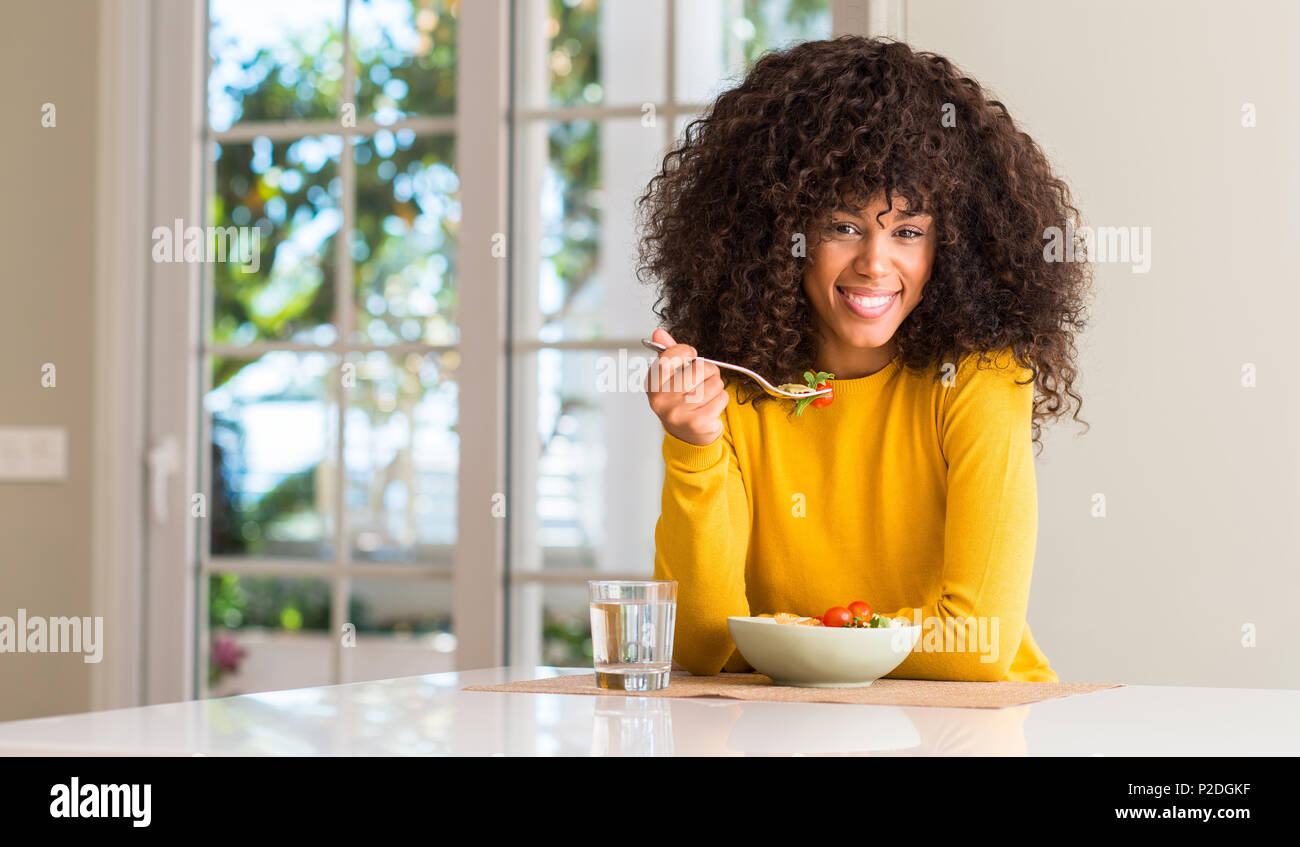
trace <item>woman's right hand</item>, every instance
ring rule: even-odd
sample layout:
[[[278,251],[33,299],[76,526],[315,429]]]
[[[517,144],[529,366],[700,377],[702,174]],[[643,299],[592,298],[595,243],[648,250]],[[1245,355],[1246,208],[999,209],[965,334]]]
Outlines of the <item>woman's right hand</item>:
[[[680,440],[700,446],[711,444],[724,431],[720,417],[729,400],[719,369],[716,365],[696,360],[698,352],[690,345],[676,343],[666,330],[656,328],[651,339],[667,347],[652,364],[647,378],[647,391],[650,407],[660,419],[666,431]]]

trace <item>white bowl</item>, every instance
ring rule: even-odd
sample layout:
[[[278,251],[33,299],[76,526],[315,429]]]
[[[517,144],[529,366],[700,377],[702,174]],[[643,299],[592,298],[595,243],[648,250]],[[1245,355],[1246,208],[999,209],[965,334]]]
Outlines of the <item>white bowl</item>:
[[[757,671],[770,677],[775,684],[817,687],[864,687],[890,672],[901,664],[920,636],[921,627],[916,625],[878,628],[825,627],[775,623],[773,618],[732,616],[727,619],[733,642],[747,662]]]

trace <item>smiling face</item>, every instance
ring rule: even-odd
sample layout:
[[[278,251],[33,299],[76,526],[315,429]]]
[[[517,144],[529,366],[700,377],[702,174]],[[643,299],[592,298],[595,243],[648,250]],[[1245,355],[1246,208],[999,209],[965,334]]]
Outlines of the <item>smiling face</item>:
[[[816,313],[819,337],[816,367],[835,374],[839,380],[867,376],[884,367],[894,355],[893,336],[903,320],[919,302],[933,264],[937,240],[931,214],[909,215],[903,199],[896,196],[893,210],[876,218],[888,208],[881,190],[865,208],[835,210],[825,230],[808,240],[813,244],[804,273],[803,287]]]

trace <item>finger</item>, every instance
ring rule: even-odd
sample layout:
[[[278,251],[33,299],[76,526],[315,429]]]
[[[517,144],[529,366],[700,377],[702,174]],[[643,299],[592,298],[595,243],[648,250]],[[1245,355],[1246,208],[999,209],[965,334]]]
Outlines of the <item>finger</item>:
[[[680,383],[674,385],[674,390],[685,394],[689,394],[694,391],[711,377],[719,371],[716,365],[696,359],[688,366],[683,368],[680,374]]]
[[[684,377],[679,373],[687,365],[696,358],[696,351],[688,345],[676,344],[661,352],[656,361],[656,371],[657,381],[654,390],[679,392],[683,391]]]
[[[719,373],[718,367],[710,362],[705,362],[695,358],[672,374],[674,380],[668,390],[684,394],[690,394],[710,378]]]
[[[717,420],[729,402],[729,394],[724,390],[701,405],[692,409],[692,415],[705,424],[706,430],[711,433],[717,430],[712,425],[720,422]]]
[[[666,346],[664,347],[672,346],[677,343],[666,330],[659,328],[652,333],[651,340]]]
[[[681,390],[683,394],[689,396],[697,392],[702,385],[719,372],[717,367],[713,364],[696,359],[683,369]],[[689,402],[699,402],[694,399]],[[706,396],[713,396],[711,392]]]
[[[715,367],[714,373],[685,392],[685,400],[692,404],[700,404],[712,399],[720,392],[725,392],[724,382]]]

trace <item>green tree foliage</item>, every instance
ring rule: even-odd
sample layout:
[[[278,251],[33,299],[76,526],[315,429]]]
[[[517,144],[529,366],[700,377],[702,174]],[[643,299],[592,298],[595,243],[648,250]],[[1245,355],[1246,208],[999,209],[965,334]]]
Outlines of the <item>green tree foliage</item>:
[[[293,339],[330,342],[334,336],[337,249],[349,249],[356,269],[349,285],[362,339],[382,343],[444,333],[454,325],[454,273],[459,211],[453,136],[417,137],[411,130],[381,130],[370,137],[349,133],[340,82],[341,20],[321,20],[249,55],[234,50],[213,60],[237,66],[213,77],[228,81],[212,95],[233,106],[237,121],[325,120],[337,124],[338,134],[322,134],[287,142],[212,143],[215,178],[209,198],[208,219],[216,226],[257,226],[261,230],[262,267],[247,274],[238,263],[211,264],[213,342],[228,343]],[[412,1],[408,26],[379,25],[363,15],[370,0],[358,0],[352,13],[372,24],[354,33],[355,119],[388,123],[408,116],[452,114],[455,109],[455,3],[444,0],[427,10]],[[340,233],[342,196],[339,159],[350,154],[356,164],[353,232]],[[226,360],[213,376],[213,388],[223,385],[249,362]],[[214,21],[214,54],[222,48],[221,33],[239,31],[238,21]],[[392,302],[379,306],[370,293]]]

